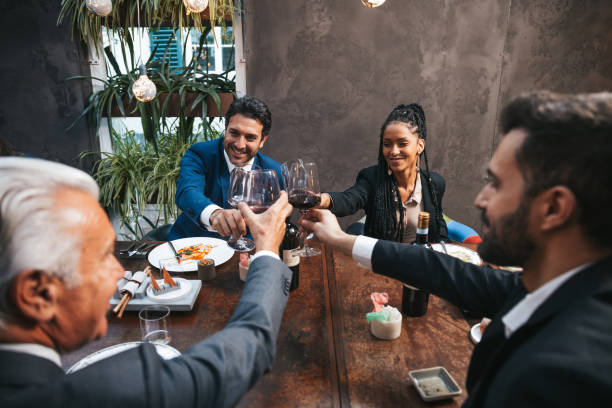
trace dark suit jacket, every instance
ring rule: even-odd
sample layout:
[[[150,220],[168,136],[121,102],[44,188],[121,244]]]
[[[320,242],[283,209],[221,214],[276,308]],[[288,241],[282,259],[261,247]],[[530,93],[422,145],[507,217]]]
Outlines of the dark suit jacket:
[[[467,379],[468,398],[465,407],[588,407],[612,405],[612,258],[600,261],[575,275],[560,286],[509,339],[505,338],[502,317],[527,294],[518,274],[465,263],[451,257],[423,248],[380,241],[375,246],[372,258],[373,271],[413,285],[442,297],[463,308],[493,318],[472,356]]]
[[[145,344],[89,366],[70,375],[65,375],[61,369],[48,360],[21,353],[0,351],[0,407],[113,407],[233,407],[254,384],[258,378],[271,369],[275,352],[275,345],[289,292],[291,272],[281,261],[268,257],[261,257],[252,262],[242,296],[231,319],[225,329],[209,337],[173,360],[162,360],[150,344]]]
[[[215,204],[223,208],[229,208],[227,201],[227,194],[229,187],[229,171],[223,153],[223,147],[224,137],[213,141],[197,143],[190,147],[181,160],[179,178],[177,182],[176,203],[182,211],[169,233],[169,240],[188,237],[205,236],[220,238],[219,234],[207,230],[199,221],[199,217],[204,208],[211,204]],[[282,187],[282,177],[279,163],[261,153],[257,153],[254,158],[253,165],[266,169],[272,169],[276,171]]]
[[[375,212],[375,195],[377,180],[377,166],[373,166],[361,170],[358,174],[355,184],[351,187],[343,192],[337,192],[329,193],[333,202],[333,207],[332,212],[338,216],[344,216],[351,215],[361,209],[364,209],[367,217],[371,217]],[[420,174],[422,189],[422,196],[424,211],[431,213],[429,225],[429,240],[432,242],[440,241],[441,238],[447,238],[448,234],[446,224],[442,218],[440,226],[434,214],[432,193],[427,182],[425,173],[421,170]],[[442,200],[445,190],[445,180],[437,173],[431,171],[432,184],[435,190],[441,213],[442,211]],[[365,235],[373,236],[371,232],[367,231],[367,221]],[[379,239],[384,237],[374,237]]]

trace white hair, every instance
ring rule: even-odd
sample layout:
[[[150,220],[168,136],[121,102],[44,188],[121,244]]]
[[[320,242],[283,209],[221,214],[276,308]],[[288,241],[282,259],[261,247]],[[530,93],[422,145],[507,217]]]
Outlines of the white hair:
[[[21,271],[31,269],[43,271],[61,279],[71,288],[80,282],[78,267],[82,247],[79,238],[67,232],[67,228],[80,222],[87,215],[73,209],[59,207],[57,203],[57,192],[62,189],[71,189],[85,192],[97,200],[99,195],[99,189],[93,178],[81,170],[57,163],[38,159],[11,157],[1,157],[0,163],[0,327],[4,326],[5,318],[10,316],[9,288],[12,281]]]

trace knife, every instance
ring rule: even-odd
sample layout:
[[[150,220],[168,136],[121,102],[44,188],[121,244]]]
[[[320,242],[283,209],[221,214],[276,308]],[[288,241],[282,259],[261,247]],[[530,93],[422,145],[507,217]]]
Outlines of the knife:
[[[132,243],[128,248],[120,250],[119,253],[122,255],[129,253],[138,243],[138,241],[136,241]]]
[[[147,245],[149,244],[146,242],[143,243],[134,249],[130,251],[129,251],[127,256],[130,257],[136,253]]]
[[[168,241],[168,243],[171,249],[174,254],[175,257],[178,261],[179,264],[181,261],[181,259],[179,255],[176,250],[171,241]]]

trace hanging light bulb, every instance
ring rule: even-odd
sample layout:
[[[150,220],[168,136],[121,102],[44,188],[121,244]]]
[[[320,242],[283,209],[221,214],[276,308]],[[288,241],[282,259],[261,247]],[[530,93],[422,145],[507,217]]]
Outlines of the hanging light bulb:
[[[156,94],[156,87],[154,83],[149,79],[146,73],[146,69],[144,65],[140,65],[139,69],[140,75],[138,79],[133,83],[132,87],[132,91],[137,100],[144,102],[148,102],[155,98]]]
[[[110,14],[112,10],[112,0],[86,0],[86,7],[93,13],[99,16],[104,17]]]
[[[209,1],[207,0],[183,0],[183,2],[188,11],[192,13],[199,13],[206,9],[208,5]]]
[[[361,0],[361,1],[365,6],[369,8],[373,8],[381,6],[387,0]]]

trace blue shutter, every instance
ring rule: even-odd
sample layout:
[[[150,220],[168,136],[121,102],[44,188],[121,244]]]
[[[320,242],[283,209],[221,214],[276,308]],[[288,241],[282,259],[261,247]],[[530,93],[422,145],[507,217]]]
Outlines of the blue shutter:
[[[149,33],[151,54],[157,45],[157,49],[153,58],[155,60],[162,60],[165,52],[166,55],[166,59],[171,69],[183,67],[182,44],[181,43],[180,32],[177,28],[176,32],[171,28],[161,28],[156,30],[150,29]],[[169,44],[168,41],[172,37]]]

